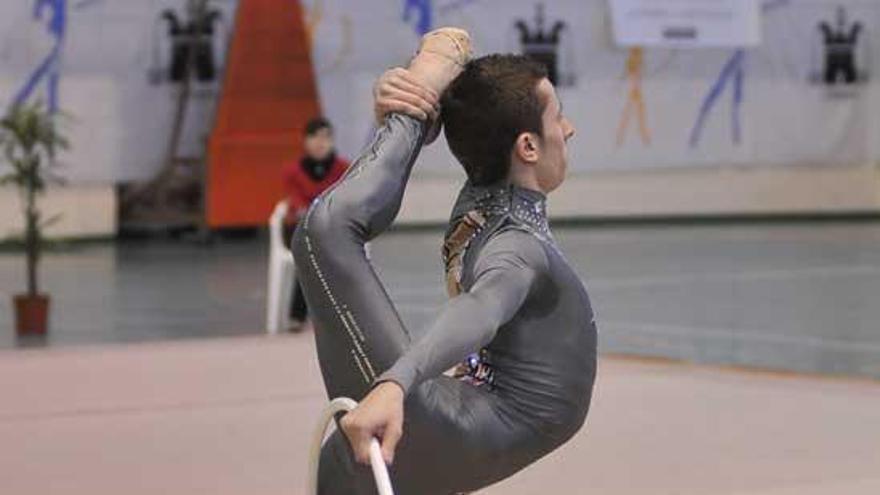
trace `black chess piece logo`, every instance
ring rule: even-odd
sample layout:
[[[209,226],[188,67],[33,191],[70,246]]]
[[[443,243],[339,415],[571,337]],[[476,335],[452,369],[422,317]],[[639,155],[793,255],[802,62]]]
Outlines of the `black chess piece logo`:
[[[184,81],[193,73],[199,82],[210,82],[215,80],[217,72],[213,44],[216,22],[223,16],[219,11],[210,7],[208,0],[189,0],[187,4],[186,17],[182,19],[177,13],[170,9],[163,10],[160,18],[168,23],[168,35],[171,41],[171,57],[167,76],[170,81],[177,83]]]
[[[545,30],[545,10],[543,4],[538,4],[536,8],[535,26],[532,30],[524,20],[519,20],[514,24],[519,33],[523,53],[528,56],[546,65],[548,72],[548,78],[555,86],[559,81],[560,72],[558,65],[558,52],[561,34],[566,28],[566,23],[562,21],[556,21],[549,30]]]
[[[845,8],[841,6],[837,8],[837,17],[835,26],[824,20],[817,26],[822,36],[824,47],[824,69],[821,75],[821,80],[828,85],[835,85],[842,81],[843,84],[852,85],[864,79],[864,73],[859,71],[856,54],[859,40],[863,30],[863,24],[859,22],[848,23],[847,14]]]

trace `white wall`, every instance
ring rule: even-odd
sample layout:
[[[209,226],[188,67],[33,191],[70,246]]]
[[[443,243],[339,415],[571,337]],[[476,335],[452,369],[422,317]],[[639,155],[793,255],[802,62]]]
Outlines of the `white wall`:
[[[98,185],[79,185],[71,188],[50,187],[40,201],[41,214],[47,219],[58,216],[58,221],[45,230],[48,238],[105,238],[114,236],[117,230],[117,221],[116,217],[117,205],[115,190],[112,186]],[[22,206],[16,191],[10,188],[0,188],[0,240],[16,237],[20,238],[23,231],[23,223]]]
[[[68,115],[67,128],[73,147],[60,158],[65,165],[63,173],[72,184],[113,184],[124,181],[151,178],[162,165],[175,101],[175,88],[167,84],[153,84],[148,76],[151,71],[165,66],[169,57],[165,25],[157,19],[161,11],[169,6],[178,10],[185,2],[172,0],[102,0],[82,1],[66,0],[67,18],[60,70],[59,100],[61,109]],[[54,39],[45,28],[50,11],[44,10],[42,19],[33,18],[33,0],[18,0],[0,3],[0,109],[7,108],[16,93],[52,48]],[[207,98],[196,98],[187,117],[187,129],[183,142],[184,154],[200,153],[202,141],[209,129],[214,96]],[[232,21],[235,1],[218,2],[228,26]],[[47,85],[41,85],[34,97],[47,100]],[[224,46],[220,41],[224,35],[222,28],[218,36],[218,54]],[[217,88],[210,85],[199,89],[206,91]]]
[[[760,214],[771,213],[827,213],[880,211],[877,169],[880,85],[873,73],[880,69],[880,2],[861,0],[795,0],[767,14],[763,22],[764,46],[746,51],[743,66],[742,143],[732,141],[733,88],[729,82],[709,116],[700,145],[692,148],[688,141],[702,102],[734,50],[717,49],[694,51],[646,49],[643,89],[652,141],[648,146],[639,141],[633,121],[624,145],[617,146],[616,135],[628,88],[624,75],[627,51],[613,46],[606,22],[607,13],[605,0],[565,0],[545,3],[548,23],[563,18],[570,26],[560,49],[561,68],[576,84],[557,88],[568,115],[579,131],[570,146],[572,174],[566,186],[551,198],[551,210],[556,216],[569,217]],[[355,156],[368,139],[372,122],[369,90],[377,75],[390,65],[405,63],[419,41],[412,25],[402,21],[401,2],[366,3],[355,0],[307,0],[306,5],[321,5],[322,19],[316,30],[315,58],[325,112],[336,122],[343,122],[338,132],[343,153]],[[478,53],[519,49],[510,29],[517,18],[531,21],[536,0],[439,1],[434,2],[435,25],[462,25],[472,32]],[[865,27],[857,58],[863,69],[872,71],[872,80],[842,93],[810,81],[810,74],[821,67],[821,46],[816,27],[819,20],[834,20],[836,6],[846,5],[851,19],[861,21]],[[429,222],[445,220],[462,176],[442,140],[422,153],[400,217],[402,221]]]
[[[646,48],[642,88],[652,142],[644,145],[638,138],[633,118],[625,142],[619,146],[615,139],[630,88],[624,73],[629,52],[612,44],[606,0],[561,0],[545,3],[547,25],[562,19],[568,24],[558,48],[559,68],[569,83],[557,87],[566,112],[580,132],[570,144],[573,169],[578,172],[598,170],[649,170],[683,166],[717,168],[731,165],[756,167],[803,166],[858,166],[880,156],[876,137],[880,136],[880,117],[877,112],[880,81],[875,75],[880,66],[880,2],[865,0],[794,0],[767,13],[762,23],[764,43],[759,47],[746,50],[742,59],[742,104],[735,105],[733,74],[708,114],[700,143],[691,147],[689,139],[707,95],[735,53],[733,49],[678,50]],[[370,85],[389,66],[405,64],[419,44],[413,21],[403,22],[401,1],[305,0],[313,9],[320,7],[321,21],[317,22],[314,55],[324,111],[340,125],[340,149],[351,156],[363,146],[370,129]],[[477,55],[521,50],[513,24],[522,19],[531,25],[538,0],[434,0],[433,25],[462,25],[472,33]],[[869,82],[840,91],[811,81],[811,75],[822,68],[822,42],[817,26],[822,21],[834,21],[838,5],[846,6],[850,20],[861,22],[864,28],[856,50],[859,67],[870,74]],[[742,123],[742,142],[734,143],[732,128],[735,107]]]
[[[548,202],[550,214],[555,218],[634,218],[748,215],[754,216],[871,213],[880,213],[880,169],[872,165],[838,168],[818,168],[814,167],[746,169],[730,168],[699,170],[684,168],[651,172],[588,172],[569,177],[560,189],[551,195]],[[414,181],[409,186],[399,219],[400,223],[421,224],[445,222],[462,180],[446,177],[430,177]]]
[[[49,232],[62,236],[110,236],[116,233],[115,184],[126,181],[150,179],[160,169],[165,154],[175,99],[175,89],[167,84],[153,84],[149,77],[150,72],[165,66],[168,59],[168,42],[164,25],[158,21],[159,12],[169,7],[179,10],[185,3],[177,0],[66,0],[66,28],[60,68],[61,76],[58,93],[61,110],[65,111],[64,128],[73,146],[59,157],[60,172],[70,184],[63,190],[49,192],[45,200],[46,210],[64,209],[64,220]],[[5,110],[21,87],[52,49],[54,39],[46,29],[51,10],[45,9],[41,20],[33,17],[34,0],[0,1],[0,110]],[[187,116],[181,153],[185,155],[201,155],[204,139],[209,132],[216,85],[198,85]],[[0,237],[17,228],[18,208],[10,191],[0,190]],[[221,63],[227,29],[233,19],[235,0],[217,2],[217,7],[224,12],[225,25],[218,27],[217,48]],[[33,97],[48,101],[47,85],[43,83]],[[5,170],[0,162],[0,175]]]
[[[686,141],[705,96],[732,50],[685,51],[647,49],[644,88],[648,123],[654,138],[650,146],[642,145],[632,127],[624,146],[615,146],[615,135],[627,92],[624,70],[627,52],[612,45],[605,0],[546,0],[548,23],[562,18],[570,25],[560,48],[561,70],[575,84],[559,88],[560,96],[579,131],[571,146],[572,176],[568,186],[553,199],[555,212],[564,216],[841,211],[878,209],[875,172],[871,165],[878,156],[880,78],[880,2],[872,0],[790,0],[790,6],[770,13],[764,20],[764,45],[747,53],[742,113],[744,140],[738,146],[731,141],[731,87],[723,94],[709,119],[700,146],[692,149]],[[149,178],[162,166],[175,94],[169,85],[150,85],[148,73],[167,61],[167,40],[157,17],[162,8],[183,6],[183,0],[68,0],[67,40],[64,48],[60,91],[61,107],[73,116],[67,127],[74,147],[60,159],[71,185],[56,198],[69,212],[68,232],[111,234],[116,228],[113,211],[82,209],[109,207],[115,182]],[[376,76],[387,67],[404,64],[418,43],[413,21],[402,20],[404,0],[302,0],[315,31],[314,59],[325,113],[337,123],[341,153],[353,157],[369,139],[371,125],[370,88]],[[817,68],[816,22],[832,18],[838,4],[847,5],[851,16],[867,26],[861,57],[873,80],[836,99],[825,88],[809,83],[809,73]],[[5,108],[16,91],[53,45],[44,23],[32,18],[33,0],[0,1],[0,108]],[[518,18],[531,22],[537,0],[434,0],[434,25],[463,25],[473,33],[478,53],[520,49],[512,25]],[[416,171],[403,219],[444,219],[460,173],[442,142],[426,151]],[[213,100],[210,95],[193,104],[184,141],[185,153],[198,153],[210,124]],[[0,216],[0,235],[10,230],[14,217],[5,198]],[[218,1],[229,27],[237,0]],[[74,219],[79,215],[104,222],[100,230]]]

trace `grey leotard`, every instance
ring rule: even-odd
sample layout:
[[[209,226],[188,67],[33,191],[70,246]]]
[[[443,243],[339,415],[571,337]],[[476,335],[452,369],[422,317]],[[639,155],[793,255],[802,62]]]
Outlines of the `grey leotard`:
[[[453,213],[453,220],[475,208],[485,216],[485,224],[470,240],[463,259],[460,281],[463,292],[449,301],[422,339],[412,341],[366,256],[363,245],[384,231],[396,216],[409,175],[425,137],[424,125],[414,119],[396,114],[388,117],[369,147],[340,182],[316,200],[295,236],[293,248],[306,297],[313,314],[318,355],[329,397],[347,396],[359,401],[377,381],[394,380],[406,389],[404,433],[390,472],[398,495],[451,494],[475,490],[506,478],[561,445],[581,428],[588,410],[596,369],[596,329],[587,293],[579,279],[559,251],[547,226],[543,194],[508,186],[488,188],[465,187]],[[320,494],[375,494],[368,468],[355,464],[344,436],[337,432],[328,439],[321,456]],[[480,349],[481,380],[464,380],[441,375],[446,370]]]

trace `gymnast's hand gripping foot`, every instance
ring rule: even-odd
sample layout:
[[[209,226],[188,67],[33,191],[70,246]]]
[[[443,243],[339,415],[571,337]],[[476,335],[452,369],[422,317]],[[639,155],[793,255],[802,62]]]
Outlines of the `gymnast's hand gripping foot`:
[[[446,28],[427,34],[408,69],[395,69],[381,78],[375,91],[377,116],[382,123],[373,141],[343,179],[314,203],[294,239],[294,252],[308,304],[313,308],[316,344],[325,385],[330,398],[345,396],[361,401],[359,407],[347,414],[321,451],[318,491],[323,495],[375,494],[371,474],[366,465],[371,437],[379,438],[398,495],[446,495],[477,490],[514,474],[564,443],[580,429],[587,415],[596,371],[596,329],[590,302],[583,285],[558,248],[547,223],[544,196],[563,182],[566,166],[566,141],[574,134],[542,66],[518,55],[493,55],[470,61],[470,41],[465,31]],[[364,253],[364,244],[382,233],[394,221],[413,165],[422,146],[438,129],[438,106],[448,145],[469,176],[451,216],[443,250],[450,300],[420,340],[412,340]],[[442,373],[458,364],[454,378]]]

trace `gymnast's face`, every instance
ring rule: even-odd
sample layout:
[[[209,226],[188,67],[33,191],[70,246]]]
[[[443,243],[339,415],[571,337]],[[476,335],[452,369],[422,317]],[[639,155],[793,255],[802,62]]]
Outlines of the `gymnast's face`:
[[[544,111],[542,116],[543,134],[541,141],[541,157],[537,164],[536,171],[539,187],[545,192],[554,191],[564,180],[568,165],[567,142],[574,135],[575,130],[572,124],[563,113],[561,103],[551,82],[547,79],[543,79],[537,88],[538,95],[544,106]]]
[[[536,88],[538,98],[543,107],[542,118],[542,136],[538,136],[532,133],[526,133],[520,136],[516,145],[518,154],[522,162],[526,164],[531,176],[529,182],[546,194],[554,190],[564,181],[567,168],[567,142],[575,133],[574,127],[562,112],[562,107],[552,83],[545,77]]]

